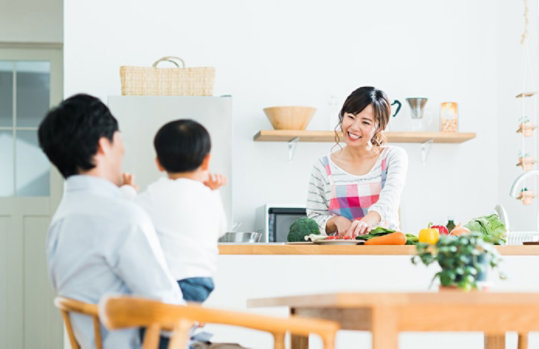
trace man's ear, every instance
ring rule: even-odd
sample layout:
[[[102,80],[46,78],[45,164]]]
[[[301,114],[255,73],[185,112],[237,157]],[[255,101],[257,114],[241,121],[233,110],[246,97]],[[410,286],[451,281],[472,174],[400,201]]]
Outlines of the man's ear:
[[[155,160],[158,170],[161,172],[165,171],[165,170],[161,164],[157,156],[155,159]]]
[[[208,153],[204,159],[201,165],[201,169],[205,171],[209,169],[210,155],[210,153]]]
[[[105,137],[101,137],[98,141],[98,145],[96,153],[96,155],[103,155],[107,153],[110,148],[111,144],[110,140],[107,140],[109,139]]]

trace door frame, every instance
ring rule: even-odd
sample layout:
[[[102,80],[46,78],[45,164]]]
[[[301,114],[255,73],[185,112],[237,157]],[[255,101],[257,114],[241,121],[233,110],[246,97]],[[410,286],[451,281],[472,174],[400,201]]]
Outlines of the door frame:
[[[51,164],[50,177],[50,195],[42,197],[0,197],[0,236],[2,240],[0,246],[0,293],[2,297],[0,307],[5,310],[0,312],[0,333],[4,333],[4,338],[0,338],[0,346],[28,349],[38,343],[41,348],[48,349],[63,347],[63,326],[59,313],[54,307],[52,302],[54,294],[46,266],[46,247],[45,243],[47,228],[52,215],[59,203],[63,192],[63,181],[59,172]],[[63,43],[18,43],[0,42],[0,60],[27,61],[37,60],[50,62],[50,95],[49,106],[57,105],[63,98]]]

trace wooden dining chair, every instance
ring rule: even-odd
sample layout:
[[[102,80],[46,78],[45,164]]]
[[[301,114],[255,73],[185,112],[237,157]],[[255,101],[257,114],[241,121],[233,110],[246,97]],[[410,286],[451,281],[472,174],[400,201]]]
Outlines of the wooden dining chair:
[[[69,314],[70,313],[77,313],[90,316],[93,320],[94,334],[96,349],[102,349],[102,338],[99,319],[98,316],[98,306],[95,304],[91,304],[60,296],[54,298],[54,304],[61,312],[64,323],[72,349],[80,349],[80,346],[75,337]]]
[[[517,349],[528,349],[528,333],[518,333],[517,345]]]
[[[103,324],[110,329],[119,329],[131,327],[146,327],[146,332],[143,344],[143,349],[154,349],[158,347],[161,330],[173,331],[169,344],[169,349],[185,349],[189,338],[189,331],[196,322],[238,326],[268,332],[274,336],[274,349],[285,349],[285,336],[287,332],[304,336],[315,334],[321,337],[325,349],[334,349],[336,333],[340,326],[334,321],[293,317],[285,318],[206,308],[199,305],[171,305],[157,301],[127,296],[120,297],[112,296],[103,298],[99,306],[100,317]]]

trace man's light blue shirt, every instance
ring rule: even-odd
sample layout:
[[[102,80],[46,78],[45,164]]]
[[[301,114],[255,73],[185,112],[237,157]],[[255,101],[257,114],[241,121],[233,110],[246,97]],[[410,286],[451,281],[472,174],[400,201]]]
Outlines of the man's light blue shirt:
[[[172,304],[183,304],[182,297],[179,287],[168,271],[155,231],[149,218],[145,212],[134,204],[123,198],[118,187],[109,181],[98,177],[79,175],[69,177],[65,183],[64,195],[49,228],[47,240],[47,251],[49,271],[56,294],[95,304],[106,294],[132,294],[155,299]],[[137,330],[133,329],[109,332],[102,327],[104,348],[140,348]],[[76,337],[82,348],[95,348],[92,321],[88,316],[75,314],[71,316]]]

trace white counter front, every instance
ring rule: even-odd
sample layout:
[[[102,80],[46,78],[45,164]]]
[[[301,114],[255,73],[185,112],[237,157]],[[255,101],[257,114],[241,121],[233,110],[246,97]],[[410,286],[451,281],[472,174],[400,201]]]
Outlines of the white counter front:
[[[293,245],[220,245],[218,272],[216,279],[216,289],[207,301],[206,306],[285,316],[289,313],[286,308],[246,308],[246,301],[250,298],[347,291],[426,291],[437,268],[433,266],[413,265],[410,261],[414,246],[327,246]],[[492,290],[539,291],[539,248],[535,246],[505,246],[498,248],[503,257],[502,270],[509,276],[506,281],[494,280]],[[479,333],[405,333],[400,336],[400,349],[441,349],[462,349],[483,348],[483,336]],[[272,348],[272,336],[254,331],[225,327],[208,326],[217,341],[235,341],[252,348]],[[337,341],[337,348],[370,348],[370,334],[365,332],[340,331]],[[516,348],[516,335],[509,335],[507,349]],[[539,339],[532,335],[530,339],[530,348],[539,347]],[[316,337],[310,339],[312,348],[322,348]],[[436,286],[429,290],[436,291]]]

